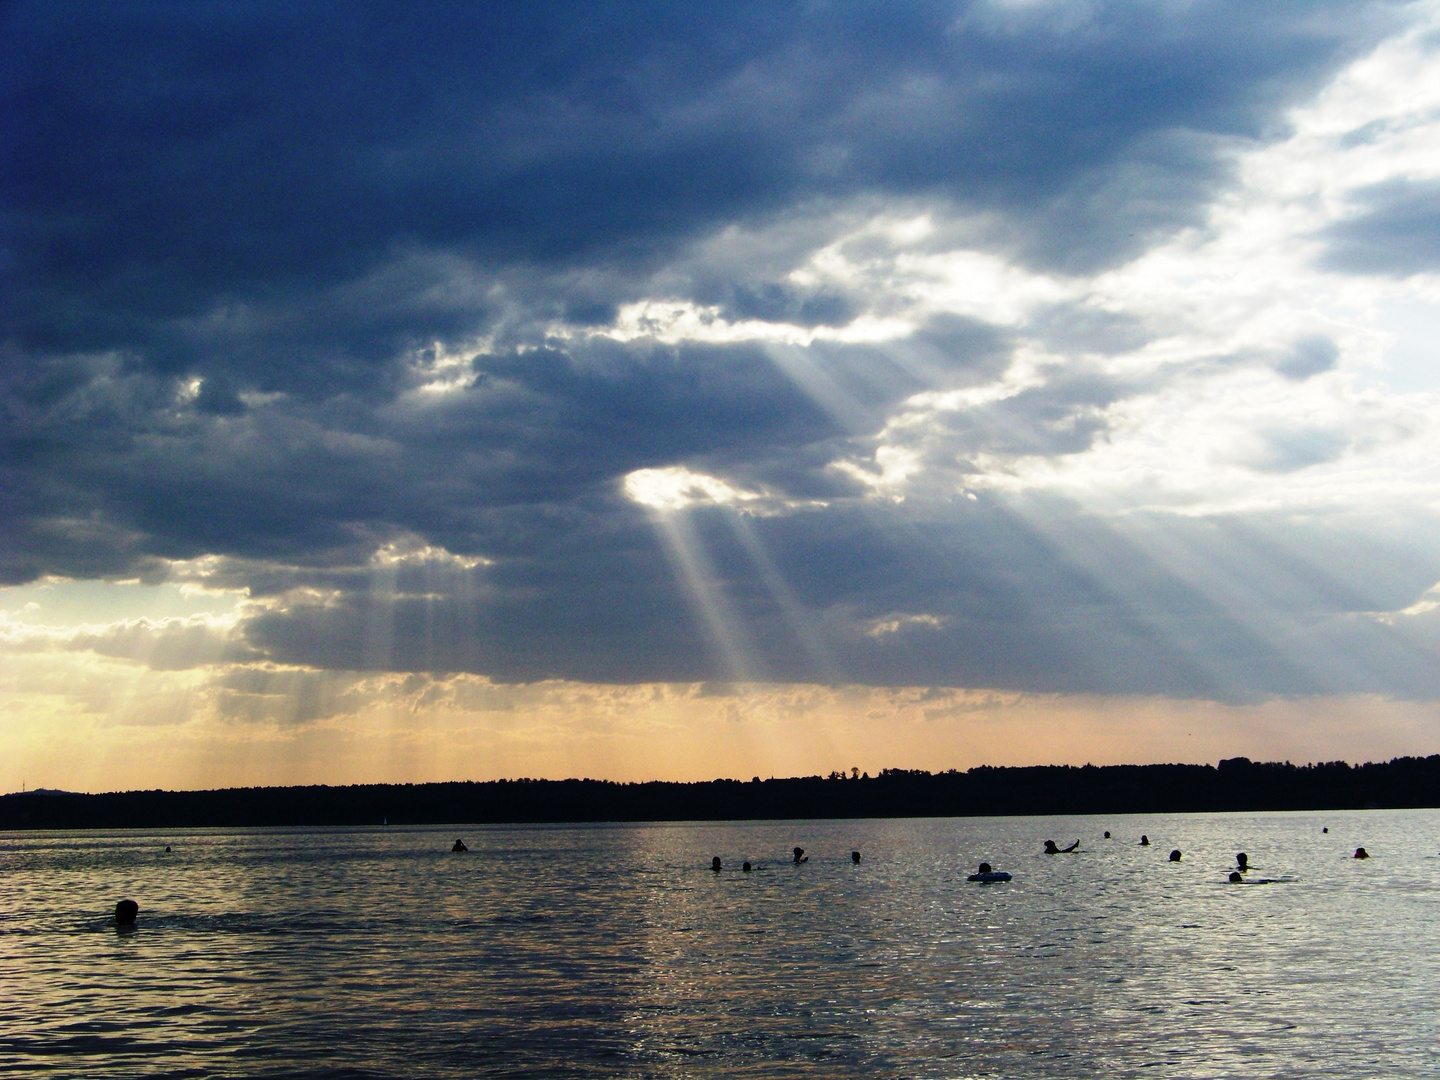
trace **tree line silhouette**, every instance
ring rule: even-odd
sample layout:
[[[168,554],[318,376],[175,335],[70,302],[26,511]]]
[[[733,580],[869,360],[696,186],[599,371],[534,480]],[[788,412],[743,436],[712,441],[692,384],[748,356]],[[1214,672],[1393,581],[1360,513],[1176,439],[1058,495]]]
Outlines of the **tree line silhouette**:
[[[1103,766],[982,767],[936,773],[888,768],[875,777],[846,775],[693,782],[513,779],[483,782],[239,788],[197,791],[133,791],[98,794],[35,792],[0,795],[0,829],[180,828],[468,823],[521,823],[1082,814],[1436,807],[1440,802],[1440,754],[1352,766],[1342,761],[1303,765],[1230,758],[1215,766],[1178,764]]]

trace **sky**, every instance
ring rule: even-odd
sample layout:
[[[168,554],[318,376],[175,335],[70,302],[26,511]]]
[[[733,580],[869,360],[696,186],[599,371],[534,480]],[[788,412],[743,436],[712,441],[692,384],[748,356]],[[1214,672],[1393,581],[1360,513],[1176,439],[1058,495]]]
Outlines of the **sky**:
[[[695,779],[1040,763],[1376,759],[1440,752],[1440,3],[1007,0],[938,3],[568,4],[16,3],[0,6],[0,651],[0,791],[554,777]]]

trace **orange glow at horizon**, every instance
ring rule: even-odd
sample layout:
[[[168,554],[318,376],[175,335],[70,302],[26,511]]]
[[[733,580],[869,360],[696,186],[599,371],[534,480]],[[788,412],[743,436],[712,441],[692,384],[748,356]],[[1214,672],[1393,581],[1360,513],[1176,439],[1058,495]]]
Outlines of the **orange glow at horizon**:
[[[1440,744],[1440,705],[1365,697],[1278,699],[1249,706],[1151,697],[1104,697],[950,689],[698,684],[598,685],[559,681],[509,686],[470,676],[325,674],[329,687],[272,695],[267,712],[242,715],[205,669],[163,672],[89,658],[110,699],[77,702],[75,680],[47,679],[49,686],[16,693],[13,677],[0,694],[0,790],[43,787],[83,791],[271,785],[585,777],[624,781],[823,775],[838,769],[916,768],[931,771],[987,765],[1209,762],[1240,754],[1259,760],[1376,760],[1434,752]],[[295,696],[330,700],[325,716],[299,716]]]

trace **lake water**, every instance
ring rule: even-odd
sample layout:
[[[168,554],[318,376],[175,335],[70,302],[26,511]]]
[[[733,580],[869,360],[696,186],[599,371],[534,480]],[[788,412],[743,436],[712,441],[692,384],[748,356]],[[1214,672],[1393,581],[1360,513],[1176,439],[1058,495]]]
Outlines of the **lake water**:
[[[26,1076],[621,1077],[1434,1077],[1440,1070],[1440,811],[1081,818],[926,819],[760,823],[0,834],[0,1072]],[[981,859],[1015,874],[1008,885],[966,884]],[[141,905],[136,929],[116,931],[113,904],[127,896]],[[1227,883],[1236,851],[1250,856],[1254,884]],[[1079,839],[1080,853],[1044,857],[1041,841]],[[800,844],[811,861],[794,867],[787,852]],[[1349,858],[1357,844],[1371,851],[1368,863]],[[448,852],[458,835],[470,853]]]

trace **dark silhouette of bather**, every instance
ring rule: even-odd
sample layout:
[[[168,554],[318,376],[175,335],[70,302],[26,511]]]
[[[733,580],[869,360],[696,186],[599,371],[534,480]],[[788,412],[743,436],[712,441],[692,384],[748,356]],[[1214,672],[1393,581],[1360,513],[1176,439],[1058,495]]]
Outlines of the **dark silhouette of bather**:
[[[861,862],[861,853],[857,850],[853,850],[851,853],[852,864],[858,864]]]
[[[1142,835],[1139,841],[1139,846],[1150,846],[1150,841],[1148,835],[1142,834]]]
[[[1322,827],[1322,834],[1328,834],[1328,827]]]
[[[164,850],[165,850],[165,853],[171,853],[171,846],[167,845]]]
[[[722,869],[722,861],[720,857],[717,856],[712,858],[711,869],[714,872],[719,873]]]
[[[1242,883],[1244,879],[1241,872],[1239,870],[1230,872],[1228,879],[1230,883]]]
[[[1111,838],[1111,833],[1109,830],[1105,830],[1103,836],[1106,840]]]
[[[1371,858],[1364,847],[1358,847],[1355,852],[1353,858],[1356,859],[1366,859]]]
[[[805,849],[797,846],[793,850],[793,864],[798,865],[808,861],[808,856],[805,855]]]
[[[742,864],[742,872],[748,873],[752,871],[752,864],[748,861],[744,861]]]
[[[1177,862],[1181,861],[1182,856],[1179,849],[1173,849],[1169,855],[1169,862]]]
[[[468,848],[461,839],[457,838],[454,843],[451,849],[452,853],[458,853],[467,852]]]
[[[135,901],[128,899],[123,899],[116,904],[115,913],[115,919],[117,927],[131,927],[135,925],[138,914],[138,905]]]
[[[1243,852],[1236,854],[1236,861],[1238,869],[1241,873],[1248,871],[1248,855]]]
[[[987,862],[980,862],[977,873],[971,875],[967,878],[967,882],[982,883],[1005,882],[1012,880],[1012,876],[1008,872],[994,871],[991,865]]]
[[[1054,840],[1046,840],[1044,843],[1044,853],[1049,854],[1068,853],[1076,851],[1081,843],[1078,839],[1069,846],[1064,848],[1059,848]]]

